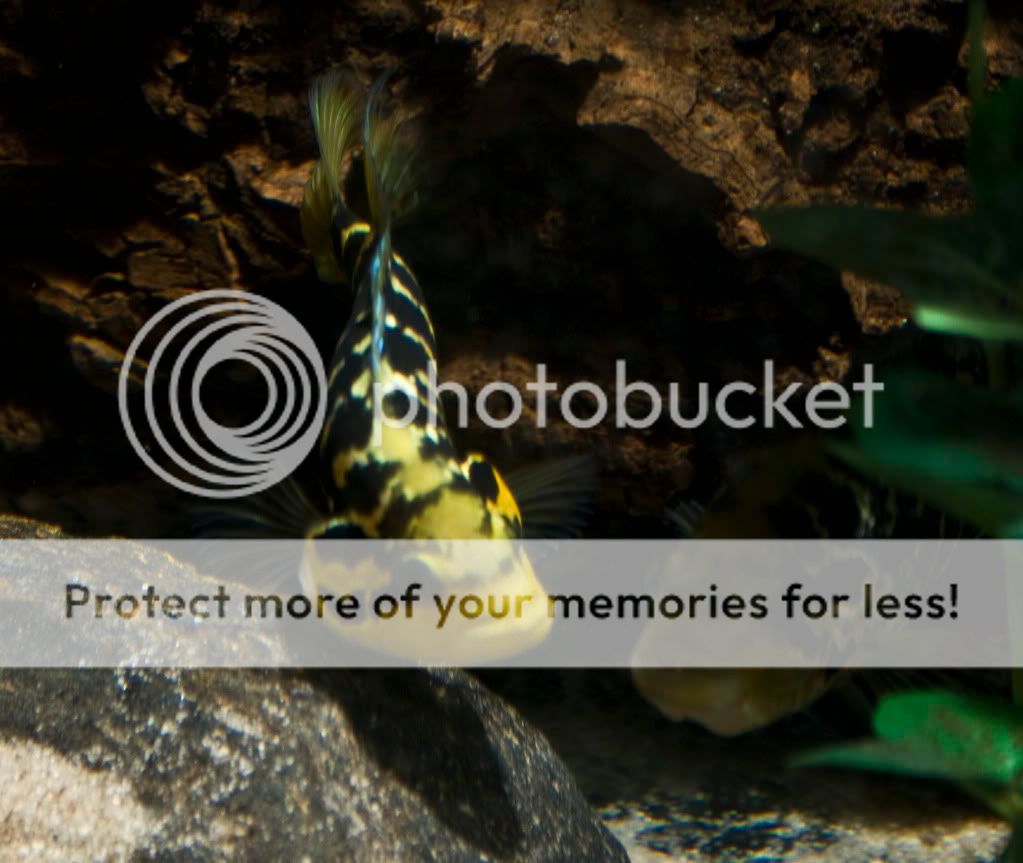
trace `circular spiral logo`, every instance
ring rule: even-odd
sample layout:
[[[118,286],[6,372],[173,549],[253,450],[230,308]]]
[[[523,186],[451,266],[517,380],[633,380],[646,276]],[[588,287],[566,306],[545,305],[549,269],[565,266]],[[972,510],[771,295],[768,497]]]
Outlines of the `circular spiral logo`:
[[[311,451],[322,428],[326,410],[326,374],[313,339],[296,318],[278,304],[260,296],[227,289],[200,291],[171,303],[146,322],[129,347],[120,370],[118,396],[120,415],[127,435],[139,457],[162,479],[191,494],[218,499],[242,497],[264,490],[288,476]],[[202,383],[216,366],[229,362],[242,363],[256,370],[266,386],[266,404],[258,418],[238,427],[216,421],[203,406],[201,395]],[[146,365],[143,389],[145,422],[160,451],[176,465],[174,473],[156,461],[139,439],[127,397],[132,366]],[[169,411],[175,442],[170,441],[157,416],[157,393],[167,401],[159,407]],[[147,364],[135,359],[142,348],[155,339]],[[157,384],[169,382],[169,390]],[[183,411],[182,396],[188,398]],[[169,380],[165,370],[170,361]]]

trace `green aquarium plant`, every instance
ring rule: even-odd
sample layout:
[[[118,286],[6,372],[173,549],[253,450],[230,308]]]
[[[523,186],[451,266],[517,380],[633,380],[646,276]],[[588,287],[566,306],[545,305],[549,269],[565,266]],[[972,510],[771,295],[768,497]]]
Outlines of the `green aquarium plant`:
[[[939,690],[893,694],[882,699],[874,713],[873,724],[877,739],[831,745],[800,755],[794,761],[795,766],[835,766],[880,771],[956,782],[1008,821],[1012,829],[1008,845],[1002,857],[1003,863],[1023,863],[1023,706],[1002,700],[967,696],[950,691]]]
[[[773,209],[756,214],[776,245],[899,289],[911,304],[913,321],[919,328],[940,334],[981,340],[988,360],[987,382],[973,386],[923,370],[891,371],[884,376],[885,390],[872,416],[866,416],[863,402],[855,407],[854,438],[834,446],[839,455],[855,467],[914,494],[996,536],[1023,538],[1023,389],[1010,375],[1023,354],[1023,79],[1007,80],[992,94],[985,94],[985,62],[982,45],[983,8],[978,1],[971,5],[970,50],[971,131],[967,149],[967,166],[975,200],[972,212],[952,216],[845,206]]]
[[[910,303],[914,325],[942,336],[979,339],[987,357],[987,381],[971,385],[918,368],[886,373],[884,394],[869,417],[862,402],[857,406],[852,438],[835,445],[836,453],[859,470],[913,493],[996,537],[1023,538],[1023,389],[1012,373],[1023,367],[1023,79],[1007,80],[994,93],[985,93],[986,67],[982,45],[983,3],[971,3],[969,87],[973,114],[966,161],[975,204],[971,212],[952,216],[841,206],[770,210],[756,214],[776,245],[899,289]],[[1010,822],[1012,833],[1003,861],[1023,863],[1023,674],[1014,671],[1015,703],[942,690],[895,693],[880,700],[872,722],[878,739],[827,746],[797,757],[800,766],[837,766],[890,772],[957,782]],[[1017,586],[1019,561],[1009,553],[1008,607],[1015,616],[1021,597]]]

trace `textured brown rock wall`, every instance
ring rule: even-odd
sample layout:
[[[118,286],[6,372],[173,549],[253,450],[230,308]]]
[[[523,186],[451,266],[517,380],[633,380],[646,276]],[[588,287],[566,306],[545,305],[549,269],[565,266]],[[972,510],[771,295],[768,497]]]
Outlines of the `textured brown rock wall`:
[[[615,357],[627,357],[631,376],[686,385],[744,375],[768,355],[790,379],[841,375],[862,348],[861,320],[877,331],[898,320],[899,305],[884,289],[851,282],[850,292],[821,270],[763,250],[764,236],[746,210],[763,204],[834,200],[958,210],[969,203],[963,163],[967,115],[963,58],[964,3],[915,0],[724,2],[397,2],[339,4],[186,2],[153,6],[113,2],[38,4],[8,0],[0,9],[0,172],[5,227],[0,242],[0,508],[40,515],[91,531],[170,531],[178,503],[150,478],[122,438],[112,392],[121,355],[137,328],[163,303],[198,288],[241,287],[262,292],[292,308],[327,352],[345,320],[347,299],[317,283],[301,244],[296,207],[315,153],[303,95],[312,76],[331,65],[350,66],[367,80],[397,64],[402,101],[417,109],[426,135],[426,201],[398,237],[424,284],[438,326],[443,374],[475,385],[499,376],[516,383],[545,361],[554,379],[587,378],[609,386]],[[543,436],[525,422],[504,433],[471,428],[465,438],[506,466],[552,453],[592,448],[601,457],[606,483],[595,532],[657,533],[665,501],[687,488],[693,462],[710,461],[729,446],[711,431],[694,439],[665,424],[645,432],[575,431],[558,422]],[[993,79],[1023,72],[1022,21],[1011,3],[993,4],[987,42]]]

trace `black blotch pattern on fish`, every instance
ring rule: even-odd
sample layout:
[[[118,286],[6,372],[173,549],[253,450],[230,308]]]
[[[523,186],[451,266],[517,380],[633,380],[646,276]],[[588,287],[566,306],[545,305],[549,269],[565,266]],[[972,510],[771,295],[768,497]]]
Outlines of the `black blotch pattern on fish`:
[[[413,338],[396,329],[385,332],[385,351],[392,369],[397,373],[404,376],[410,377],[418,370],[426,371],[430,357],[422,345]]]
[[[470,493],[475,495],[479,494],[466,476],[460,472],[452,475],[449,486],[453,491]]]
[[[335,417],[328,434],[321,446],[323,453],[336,453],[354,449],[365,449],[370,443],[372,432],[373,418],[371,404],[366,401],[350,401],[344,406],[344,410],[335,410]]]
[[[337,370],[332,380],[329,394],[332,404],[340,397],[348,398],[357,379],[362,373],[363,369],[360,363],[356,361],[346,361],[334,366]],[[361,354],[353,354],[354,348],[349,351],[349,356],[356,360]]]
[[[403,421],[412,409],[412,401],[408,394],[402,391],[396,390],[385,394],[381,401],[382,416],[395,421]],[[415,413],[412,419],[411,425],[422,427],[426,423],[425,410],[421,410],[417,403]]]
[[[499,493],[499,487],[492,466],[485,462],[474,459],[469,469],[469,479],[475,489],[487,500],[496,501]]]
[[[336,260],[341,261],[345,260],[345,249],[343,244],[341,231],[338,228],[338,215],[335,213],[334,224],[334,230],[331,231],[331,239],[334,256]],[[344,272],[352,272],[344,267]],[[349,243],[350,246],[355,244]]]
[[[417,304],[422,302],[418,286],[410,276],[401,280],[401,286],[411,294],[415,302],[403,293],[395,290],[392,284],[387,294],[387,301],[390,310],[400,324],[418,335],[429,348],[431,353],[435,355],[436,347],[429,323],[422,306]]]
[[[343,204],[339,204],[335,213],[333,234],[335,254],[344,272],[352,276],[354,286],[359,284],[353,280],[361,273],[359,265],[364,252],[369,245],[370,231],[368,224],[359,221],[356,216],[345,208]]]
[[[342,486],[345,509],[364,514],[371,513],[377,506],[388,483],[401,468],[397,462],[373,462],[354,465],[345,473]],[[340,502],[335,499],[335,507]]]
[[[319,534],[317,538],[328,539],[364,539],[368,536],[363,529],[357,525],[347,521],[338,521],[332,523]]]
[[[395,259],[392,263],[392,274],[405,284],[410,284],[415,285],[415,289],[412,294],[418,298],[418,293],[419,289],[418,284],[415,279],[410,270],[404,265],[402,261]]]
[[[420,442],[418,448],[418,454],[421,460],[426,461],[433,461],[445,457],[451,446],[443,429],[438,426],[434,428],[437,434],[437,439],[432,439],[424,436]]]

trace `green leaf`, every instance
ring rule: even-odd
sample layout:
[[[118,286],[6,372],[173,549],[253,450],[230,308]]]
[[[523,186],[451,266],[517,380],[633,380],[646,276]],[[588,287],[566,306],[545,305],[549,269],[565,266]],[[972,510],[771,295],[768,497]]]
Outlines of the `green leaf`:
[[[1023,768],[1023,708],[1007,701],[938,690],[894,694],[882,699],[874,715],[874,729],[882,740],[891,743],[917,745],[938,756],[945,766],[946,775],[961,779],[974,779],[1006,784],[1011,784]]]
[[[793,766],[837,766],[956,781],[1004,817],[1017,824],[1023,817],[1023,799],[1019,782],[1023,768],[1023,708],[1008,702],[940,690],[894,694],[883,698],[875,713],[874,724],[879,739],[819,748],[793,759]]]
[[[1023,342],[1023,316],[1013,316],[995,312],[979,312],[975,309],[967,308],[957,308],[950,304],[943,307],[934,307],[921,303],[913,311],[913,319],[922,329],[954,335],[993,341],[1012,341]]]
[[[965,788],[1005,818],[1015,822],[1023,818],[1023,788],[1020,781],[1023,769],[1023,707],[1004,700],[965,695],[947,691],[901,693],[882,700],[874,716],[875,731],[893,745],[920,744],[939,756],[945,767],[941,775],[961,782]]]
[[[1023,231],[1023,79],[1014,79],[1005,82],[996,92],[986,97],[976,106],[967,155],[968,170],[975,190],[978,213],[1003,240],[1008,263],[1016,266],[1011,275],[1019,275],[1023,256],[1018,247]]]
[[[897,288],[912,302],[919,325],[938,331],[989,338],[1020,338],[1023,331],[1023,295],[1014,291],[987,262],[1003,258],[1002,243],[994,238],[987,223],[969,216],[947,217],[858,207],[822,206],[802,209],[773,209],[756,214],[775,244],[830,265]]]
[[[990,771],[968,759],[948,755],[940,746],[926,740],[909,740],[896,742],[880,740],[868,740],[820,748],[801,754],[792,760],[792,766],[801,767],[823,766],[848,768],[957,781],[992,782]]]
[[[863,398],[854,408],[854,441],[833,446],[834,453],[854,467],[911,492],[942,509],[968,520],[995,535],[1008,537],[1023,535],[1023,405],[1018,398],[991,392],[926,373],[904,372],[884,377],[885,389],[874,397],[870,428]]]

